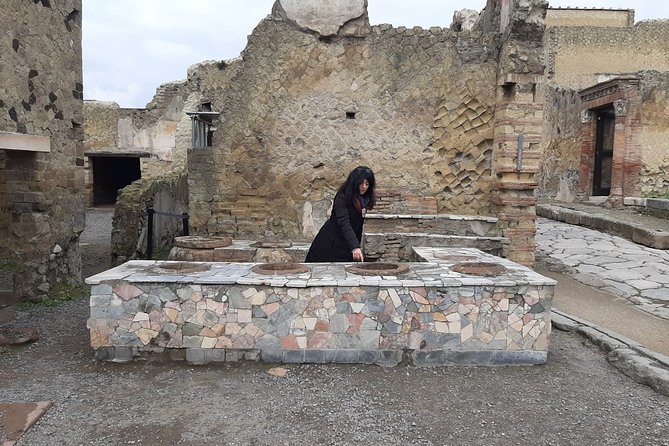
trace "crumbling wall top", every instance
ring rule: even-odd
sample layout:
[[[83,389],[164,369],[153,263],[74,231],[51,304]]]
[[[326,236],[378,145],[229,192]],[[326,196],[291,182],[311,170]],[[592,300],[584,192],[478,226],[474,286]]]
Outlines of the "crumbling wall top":
[[[367,0],[276,0],[272,12],[273,16],[282,18],[295,24],[303,30],[315,32],[323,36],[332,36],[343,33],[347,35],[363,35],[369,33],[369,24],[367,8]],[[350,27],[351,22],[357,26]]]

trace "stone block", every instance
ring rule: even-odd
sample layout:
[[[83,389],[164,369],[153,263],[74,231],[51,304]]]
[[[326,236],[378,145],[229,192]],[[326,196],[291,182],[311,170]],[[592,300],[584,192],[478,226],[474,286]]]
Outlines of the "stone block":
[[[293,350],[283,350],[283,363],[305,363],[305,350],[297,349]]]
[[[134,349],[131,347],[114,347],[114,357],[113,362],[128,362],[132,360],[134,356]]]
[[[264,348],[260,350],[260,358],[262,362],[269,363],[283,363],[283,351],[278,348]]]
[[[378,362],[380,357],[380,350],[360,350],[358,357],[358,362],[364,364],[374,364]]]
[[[206,364],[206,353],[208,349],[194,348],[186,348],[186,361],[190,364],[197,365],[201,365]]]
[[[94,354],[95,352],[95,359],[101,361],[112,361],[115,357],[115,347],[101,347],[96,349],[95,348]]]
[[[403,356],[403,350],[380,350],[378,356],[376,363],[381,366],[387,366],[392,367],[397,365],[401,363]]]
[[[306,349],[305,352],[305,363],[326,363],[326,355],[325,350],[313,349]]]
[[[492,363],[499,365],[534,365],[545,364],[547,361],[547,352],[543,351],[521,351],[500,350],[492,352]]]
[[[209,364],[207,363],[226,362],[226,349],[202,349],[204,353],[204,363]],[[188,355],[188,350],[192,350],[187,348],[187,353]]]
[[[489,365],[494,364],[493,355],[494,352],[488,350],[482,351],[469,350],[471,351],[449,351],[445,353],[445,363],[457,365],[470,365],[474,366],[483,365]]]
[[[329,352],[328,357],[330,354],[335,357],[333,360],[327,362],[342,363],[358,363],[359,359],[359,350],[351,349],[347,350],[333,350]]]

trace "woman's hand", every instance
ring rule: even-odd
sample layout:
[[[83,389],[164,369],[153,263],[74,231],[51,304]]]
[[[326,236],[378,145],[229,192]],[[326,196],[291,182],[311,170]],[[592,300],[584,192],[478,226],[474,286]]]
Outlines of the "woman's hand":
[[[357,248],[352,251],[352,253],[353,259],[356,261],[363,262],[364,260],[363,254],[361,249],[359,248]]]

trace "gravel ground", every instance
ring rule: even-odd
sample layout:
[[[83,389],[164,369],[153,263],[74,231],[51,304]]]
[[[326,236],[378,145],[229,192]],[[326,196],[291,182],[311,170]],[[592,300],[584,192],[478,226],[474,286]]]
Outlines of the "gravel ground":
[[[82,257],[82,275],[84,278],[89,277],[110,268],[111,266],[111,242],[112,220],[114,209],[113,207],[106,207],[102,208],[90,208],[86,210],[86,227],[80,238],[80,246]]]
[[[335,365],[291,365],[285,378],[269,375],[270,364],[242,363],[195,367],[180,363],[153,360],[127,364],[95,363],[85,324],[88,313],[87,301],[71,301],[54,308],[39,307],[18,311],[16,324],[39,327],[42,336],[36,343],[9,348],[0,353],[0,402],[54,401],[53,407],[21,439],[18,446],[63,445],[287,445],[535,445],[669,445],[669,399],[628,378],[610,366],[601,350],[576,334],[554,331],[547,365],[526,367],[446,367],[430,368]],[[85,257],[87,271],[106,270],[107,263],[97,264]],[[95,254],[98,262],[108,262],[108,255]],[[86,251],[97,243],[89,239]]]

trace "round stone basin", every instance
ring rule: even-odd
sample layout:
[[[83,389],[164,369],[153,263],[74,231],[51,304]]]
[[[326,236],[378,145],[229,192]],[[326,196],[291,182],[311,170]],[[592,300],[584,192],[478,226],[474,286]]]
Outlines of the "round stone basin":
[[[438,253],[434,256],[439,259],[444,260],[456,262],[473,261],[477,259],[478,257],[470,255],[456,255],[440,253]]]
[[[201,249],[211,249],[229,246],[233,243],[231,237],[219,236],[181,236],[179,237],[175,237],[174,241],[174,245],[182,248]]]
[[[451,270],[464,274],[482,276],[496,276],[505,272],[506,268],[499,264],[491,262],[461,262],[450,267]]]
[[[152,268],[151,272],[155,274],[184,274],[207,271],[210,269],[210,266],[201,264],[186,262],[177,262],[173,263],[164,263],[153,268]]]
[[[272,240],[260,240],[250,245],[251,247],[262,248],[287,248],[292,246],[292,242],[288,241]]]
[[[394,276],[409,272],[409,265],[391,262],[371,262],[352,266],[346,268],[347,271],[359,275],[373,275]]]
[[[276,262],[272,263],[266,263],[255,266],[251,268],[251,271],[263,275],[284,275],[305,273],[310,271],[310,268],[303,264],[287,262]]]

